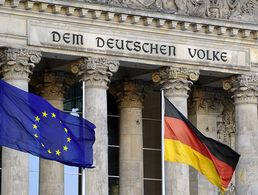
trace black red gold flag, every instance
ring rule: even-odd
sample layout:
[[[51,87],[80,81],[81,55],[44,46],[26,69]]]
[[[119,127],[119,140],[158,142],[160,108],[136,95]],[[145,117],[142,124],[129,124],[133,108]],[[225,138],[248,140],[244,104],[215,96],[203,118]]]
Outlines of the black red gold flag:
[[[195,127],[191,123],[183,114],[179,112],[171,102],[165,97],[164,130],[164,157],[166,161],[183,163],[192,166],[205,176],[210,182],[218,187],[223,191],[227,189],[239,160],[240,155],[236,152],[226,145],[213,139],[209,138],[205,136]]]

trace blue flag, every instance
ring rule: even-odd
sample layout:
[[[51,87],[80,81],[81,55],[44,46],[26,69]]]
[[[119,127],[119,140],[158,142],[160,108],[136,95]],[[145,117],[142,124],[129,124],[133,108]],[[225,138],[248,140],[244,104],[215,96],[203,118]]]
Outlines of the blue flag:
[[[88,168],[92,166],[93,162],[93,146],[95,139],[95,133],[94,131],[95,125],[82,118],[76,117],[56,109],[45,100],[38,96],[24,91],[4,82],[3,80],[0,80],[0,145],[8,147],[17,150],[29,153],[43,158],[60,162],[67,165]]]

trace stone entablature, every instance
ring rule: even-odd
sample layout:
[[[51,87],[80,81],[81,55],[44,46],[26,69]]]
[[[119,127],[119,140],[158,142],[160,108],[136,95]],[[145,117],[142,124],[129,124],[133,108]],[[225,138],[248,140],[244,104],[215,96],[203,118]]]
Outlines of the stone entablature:
[[[201,67],[203,65],[216,68],[220,67],[238,70],[250,70],[250,57],[249,48],[241,46],[232,46],[221,44],[214,45],[209,40],[208,42],[204,40],[201,42],[195,40],[189,37],[187,43],[185,42],[185,38],[178,38],[174,39],[171,34],[160,36],[160,34],[154,33],[150,36],[150,32],[134,31],[130,31],[130,29],[116,29],[115,31],[111,31],[110,27],[101,27],[90,25],[61,24],[56,22],[51,22],[35,20],[28,20],[27,25],[28,40],[27,43],[30,46],[35,46],[43,48],[65,49],[78,52],[79,51],[116,56],[130,57],[132,59],[157,60],[166,62],[170,61],[187,64],[194,64]]]
[[[37,11],[43,13],[43,12],[50,13],[57,15],[91,19],[105,21],[129,24],[139,26],[146,26],[176,30],[202,33],[223,36],[256,39],[258,38],[258,27],[255,25],[231,21],[219,20],[208,20],[204,18],[200,18],[190,17],[184,14],[180,15],[167,13],[151,12],[148,11],[128,9],[117,7],[111,7],[107,5],[99,5],[82,2],[56,1],[33,1],[27,0],[23,1],[19,0],[0,0],[0,8],[11,8],[27,10]]]
[[[85,2],[79,1],[76,2],[86,4],[105,5],[115,7],[127,8],[139,10],[153,11],[163,13],[181,15],[191,16],[198,17],[211,18],[228,19],[238,21],[246,21],[250,23],[256,23],[258,22],[256,10],[258,5],[258,0],[193,0],[133,0],[128,1],[122,0],[85,0]],[[54,13],[62,12],[62,8],[66,15],[72,15],[76,8],[74,7],[67,7],[61,6],[62,2],[58,1],[57,5],[51,1],[47,1],[44,3],[40,3],[36,0],[35,3],[39,3],[39,10],[42,11],[46,10],[48,6],[47,4],[51,4]],[[26,9],[31,9],[34,5],[34,1],[23,1]],[[18,7],[19,3],[19,0],[11,0],[10,4],[12,8],[13,7]],[[5,3],[5,0],[1,0],[0,5]],[[74,4],[74,1],[70,2]],[[83,11],[82,9],[82,14],[84,15]],[[99,11],[96,16],[100,13]]]
[[[257,51],[254,46],[258,37],[258,26],[250,24],[244,24],[236,22],[190,17],[182,15],[134,10],[103,5],[97,5],[82,2],[56,1],[48,2],[50,1],[20,1],[0,0],[0,25],[4,27],[0,29],[0,46],[7,47],[14,44],[18,47],[25,47],[30,49],[41,48],[42,52],[66,54],[77,56],[86,57],[92,54],[97,55],[112,55],[112,59],[141,63],[166,66],[172,64],[176,66],[193,66],[197,65],[200,70],[219,71],[233,73],[243,73],[250,70],[257,71],[255,66],[258,62]],[[63,36],[66,30],[72,36],[77,35],[80,31],[86,34],[95,35],[97,31],[105,41],[106,45],[100,51],[94,48],[84,49],[61,45],[51,46],[47,44],[35,44],[30,42],[33,36],[29,34],[35,30],[35,35],[39,32],[31,27],[36,27],[52,29],[51,25],[57,28]],[[110,49],[107,46],[107,40],[112,40],[115,36],[120,41],[127,39],[135,44],[139,44],[137,38],[139,37],[141,46],[143,51],[144,43],[149,41],[154,45],[160,42],[159,49],[160,55],[145,55],[145,53],[136,53],[139,45],[133,47],[136,52],[132,52]],[[227,60],[225,53],[224,49],[233,61]],[[78,43],[82,43],[81,37],[77,37]],[[178,51],[175,57],[174,46]],[[20,28],[15,29],[15,25],[19,25]],[[40,28],[41,32],[46,32]],[[14,17],[8,17],[9,14]],[[37,36],[35,40],[39,40]],[[91,46],[94,44],[87,44]]]
[[[258,0],[169,0],[130,0],[132,1],[116,0],[103,1],[95,0],[89,0],[89,2],[94,3],[102,3],[115,6],[122,7],[126,7],[136,9],[149,10],[153,10],[159,12],[164,12],[172,14],[176,14],[192,16],[198,17],[217,18],[223,19],[244,20],[251,22],[257,22],[257,15],[255,12],[258,4]]]

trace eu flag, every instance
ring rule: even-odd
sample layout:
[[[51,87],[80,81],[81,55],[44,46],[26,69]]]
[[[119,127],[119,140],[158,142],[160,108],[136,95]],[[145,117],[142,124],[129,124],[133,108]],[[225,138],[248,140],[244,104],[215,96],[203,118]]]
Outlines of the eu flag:
[[[0,145],[35,155],[43,158],[60,162],[67,165],[88,168],[92,166],[93,162],[93,146],[95,139],[95,133],[94,131],[95,125],[82,118],[76,117],[56,109],[45,100],[38,96],[24,91],[4,82],[3,80],[0,80]]]

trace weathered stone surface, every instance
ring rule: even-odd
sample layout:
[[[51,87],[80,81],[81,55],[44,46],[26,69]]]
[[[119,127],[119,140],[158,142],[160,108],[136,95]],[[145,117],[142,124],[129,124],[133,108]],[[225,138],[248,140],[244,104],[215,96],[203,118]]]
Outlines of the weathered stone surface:
[[[111,92],[117,99],[120,109],[120,142],[119,165],[119,174],[120,178],[119,185],[119,193],[125,195],[144,195],[143,174],[143,134],[142,117],[142,113],[144,94],[144,87],[143,82],[137,80],[132,81],[125,81],[121,83],[119,82],[112,86],[111,87]]]
[[[258,194],[258,178],[257,174],[258,166],[257,150],[258,144],[257,145],[258,135],[258,119],[257,115],[258,79],[257,75],[251,74],[253,75],[241,75],[233,77],[231,79],[224,83],[224,88],[232,92],[235,106],[235,114],[236,136],[236,149],[241,155],[239,162],[236,168],[236,194]]]
[[[23,90],[28,91],[28,87],[29,77],[31,74],[33,69],[37,63],[39,63],[41,56],[40,52],[32,51],[25,49],[3,48],[0,51],[0,66],[2,75],[4,80],[10,84],[19,88]],[[12,195],[29,195],[29,167],[28,154],[18,151],[3,147],[2,152],[2,170],[1,187],[1,194]]]
[[[126,80],[122,82],[117,82],[113,85],[111,87],[109,91],[114,96],[115,96],[120,108],[127,108],[125,107],[132,108],[141,108],[143,107],[144,95],[144,82],[140,80],[136,80],[132,81],[128,80]]]
[[[191,69],[180,67],[182,68],[170,67],[167,67],[160,69],[159,72],[154,73],[152,76],[152,80],[157,83],[159,83],[162,87],[167,97],[174,97],[174,98],[178,97],[180,98],[184,96],[188,99],[188,93],[193,83],[192,81],[194,81],[198,80],[199,76],[199,72],[200,71]],[[187,106],[187,105],[188,104],[184,105]]]
[[[217,140],[217,124],[218,118],[222,111],[223,107],[221,103],[222,95],[222,91],[214,88],[206,87],[195,87],[192,92],[190,97],[188,101],[188,105],[189,113],[188,117],[191,121],[204,135],[212,138]],[[196,170],[190,167],[190,181],[191,195],[218,195],[218,188],[213,185],[201,174]]]
[[[79,15],[81,17],[85,17],[88,13],[88,9],[83,9],[85,1],[87,5],[93,4],[93,6],[106,6],[111,7],[112,10],[116,10],[116,8],[128,8],[132,9],[129,12],[133,10],[144,10],[159,13],[159,12],[169,14],[181,15],[197,17],[210,18],[223,19],[239,21],[246,21],[249,23],[257,23],[258,21],[257,16],[258,0],[77,0],[77,2],[71,1],[55,1],[35,2],[28,0],[24,1],[18,0],[14,0],[16,1],[11,1],[8,5],[12,8],[22,7],[26,10],[32,10],[36,7],[38,8],[37,11],[44,12],[48,9],[49,12],[55,14],[63,14],[67,16],[75,15]],[[90,14],[95,18],[101,18],[101,9],[97,10],[90,10]],[[127,15],[123,13],[120,18],[120,22],[124,22],[127,16]],[[75,4],[79,5],[78,10],[73,6],[66,6],[70,4],[71,5]],[[7,0],[1,0],[0,5],[6,4]],[[51,6],[46,5],[51,3]]]
[[[168,67],[163,67],[156,73],[152,74],[152,79],[154,82],[159,83],[164,91],[164,95],[168,98],[170,102],[172,102],[183,115],[187,116],[187,101],[188,95],[190,88],[194,81],[198,80],[199,76],[199,71],[191,69],[184,68]],[[166,185],[165,194],[178,195],[190,195],[189,172],[189,167],[186,165],[178,163],[173,163],[165,162],[165,179]]]
[[[39,52],[21,48],[20,49],[12,48],[3,48],[1,49],[0,50],[0,64],[1,72],[3,75],[3,79],[7,81],[10,80],[23,80],[28,82],[30,80],[29,77],[31,76],[33,68],[35,67],[35,65],[39,63],[41,59],[41,53]]]
[[[250,69],[249,49],[244,47],[227,47],[213,46],[213,43],[206,43],[202,41],[197,44],[189,39],[185,43],[185,38],[181,39],[178,38],[174,39],[162,37],[149,36],[151,33],[145,34],[139,33],[132,36],[133,32],[129,31],[122,32],[120,29],[116,33],[110,34],[110,30],[95,28],[82,28],[75,25],[61,25],[57,23],[52,24],[30,20],[28,30],[29,35],[28,40],[28,44],[34,46],[52,48],[57,49],[61,48],[71,51],[81,51],[99,53],[103,53],[113,55],[121,55],[135,58],[136,56],[140,58],[151,60],[151,59],[155,60],[176,61],[189,64],[194,64],[198,65],[207,64],[207,66],[220,67],[232,69]],[[183,31],[192,29],[192,23],[182,23],[178,24]],[[214,25],[212,30],[210,27],[210,34],[219,31],[218,34],[224,33],[227,29],[222,27],[214,29]],[[151,25],[153,20],[152,17],[150,21],[146,18],[143,22],[147,25]],[[158,26],[163,25],[161,20],[157,20]],[[100,63],[96,61],[91,63]]]
[[[110,78],[111,78],[113,74],[117,72],[119,67],[119,62],[117,61],[111,60],[104,58],[96,58],[90,57],[88,58],[83,58],[71,65],[71,71],[76,74],[85,82],[86,86],[90,86],[92,87],[108,89],[110,82]]]
[[[49,101],[58,101],[52,105],[62,110],[63,109],[63,105],[64,93],[65,95],[67,89],[75,82],[75,79],[71,73],[67,73],[62,71],[47,71],[43,72],[35,72],[30,83],[36,93]]]
[[[219,140],[223,143],[229,146],[234,149],[235,149],[235,132],[236,134],[235,125],[235,111],[232,100],[228,99],[229,98],[225,98],[222,100],[223,110],[220,116],[219,117],[217,124],[217,135]]]
[[[258,15],[256,11],[258,7],[258,1],[256,0],[208,0],[170,0],[172,1],[166,0],[86,0],[90,3],[95,3],[104,4],[121,7],[125,7],[135,9],[149,10],[174,14],[185,15],[197,17],[214,18],[223,19],[227,19],[241,21],[258,22],[257,15]]]
[[[78,78],[79,76],[83,83],[84,98],[83,101],[84,109],[84,117],[96,125],[95,134],[96,139],[93,148],[93,154],[94,158],[93,160],[95,168],[93,169],[88,169],[86,172],[86,194],[95,195],[108,195],[108,147],[107,124],[107,96],[106,91],[109,87],[111,76],[118,70],[119,66],[119,62],[117,61],[109,60],[105,58],[82,58],[71,66],[72,72],[77,74]]]

